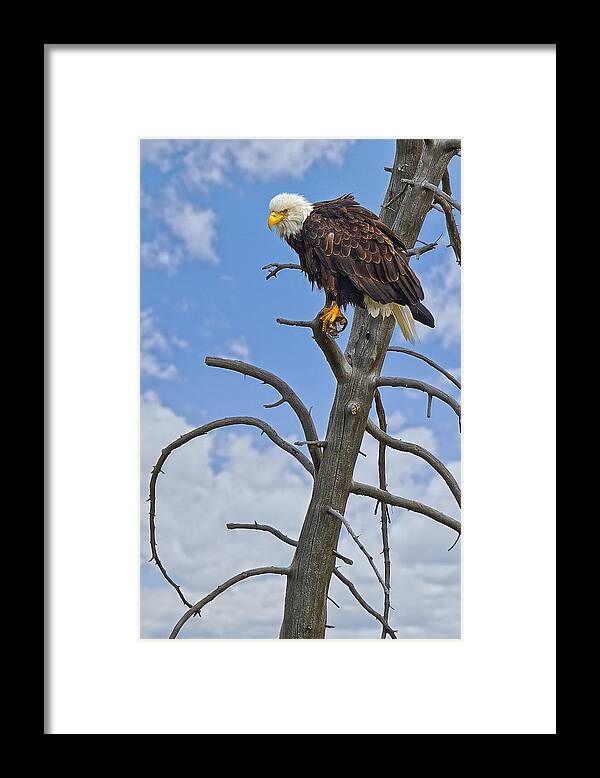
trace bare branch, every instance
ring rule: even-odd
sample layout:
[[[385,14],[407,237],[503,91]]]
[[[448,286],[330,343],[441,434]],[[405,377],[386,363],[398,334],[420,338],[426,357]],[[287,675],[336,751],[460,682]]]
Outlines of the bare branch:
[[[422,360],[441,373],[460,389],[461,389],[461,383],[449,372],[428,357],[420,353],[403,347],[395,346],[390,346],[387,352],[395,352],[407,354],[414,357]]]
[[[175,639],[183,626],[190,618],[201,611],[203,607],[212,601],[218,596],[232,586],[250,577],[267,574],[289,575],[289,568],[275,567],[264,567],[247,570],[229,579],[214,590],[193,606],[189,608],[177,623],[169,636],[169,639]]]
[[[344,516],[333,508],[327,508],[327,512],[342,522],[350,535],[367,559],[384,591],[385,592],[389,592],[389,588],[384,581],[375,564],[372,555],[367,550],[353,530],[350,524]]]
[[[439,241],[442,236],[440,235],[436,240],[430,243],[426,243],[418,247],[414,247],[406,251],[408,257],[415,257],[419,260],[421,255],[437,248]]]
[[[283,397],[278,400],[272,403],[265,404],[262,406],[266,409],[271,409],[279,406],[285,403],[285,399]]]
[[[310,445],[317,446],[324,449],[327,445],[327,441],[325,440],[323,441],[315,440],[313,441],[295,441],[294,444],[296,446],[301,446]]]
[[[389,505],[400,507],[426,516],[460,533],[461,525],[459,521],[433,508],[422,503],[395,495],[386,490],[380,489],[371,485],[353,481],[350,489],[350,493],[362,496],[366,496]]]
[[[336,567],[333,571],[334,576],[345,584],[359,603],[366,611],[380,622],[385,631],[391,638],[396,639],[396,635],[394,630],[390,626],[386,619],[371,607],[358,592],[354,584],[339,571]]]
[[[391,585],[391,559],[389,541],[389,527],[390,521],[389,508],[386,503],[377,503],[380,507],[381,515],[382,553],[384,557],[384,581],[388,590],[384,589],[384,618],[388,621],[391,605],[390,591]],[[379,487],[383,490],[387,490],[386,461],[386,444],[380,441],[378,455]],[[385,434],[387,430],[387,420],[380,392],[376,389],[374,395],[375,404],[380,428]],[[385,629],[382,628],[381,638],[386,639]]]
[[[149,529],[151,552],[151,557],[149,561],[154,561],[165,580],[174,588],[182,602],[189,608],[191,604],[184,595],[180,586],[170,577],[157,552],[156,533],[155,487],[159,472],[162,472],[156,464],[152,471],[150,485],[150,494]]]
[[[311,320],[291,320],[280,317],[276,319],[277,323],[288,326],[298,327],[312,329],[313,324]]]
[[[276,277],[279,272],[285,269],[289,269],[302,270],[301,265],[296,263],[270,263],[262,267],[262,270],[271,270],[267,275],[265,280],[268,280],[273,277]]]
[[[416,389],[421,391],[427,394],[429,398],[435,397],[441,400],[450,406],[457,415],[460,421],[461,415],[461,406],[455,399],[438,388],[423,381],[401,377],[380,377],[377,381],[377,387],[398,387]]]
[[[275,528],[269,525],[255,523],[227,523],[226,526],[229,529],[248,529],[268,532],[287,544],[295,547],[298,545],[298,541],[294,540]],[[349,565],[353,565],[353,560],[337,552],[333,552],[334,556]]]
[[[419,457],[428,463],[433,469],[437,471],[446,482],[460,507],[461,501],[461,490],[453,475],[441,461],[425,448],[417,444],[404,441],[389,435],[381,429],[370,420],[367,420],[366,431],[380,442],[398,451],[409,453]]]
[[[229,417],[224,419],[216,420],[201,426],[181,436],[163,449],[160,456],[152,470],[149,489],[149,527],[150,543],[152,555],[150,560],[155,562],[164,578],[177,592],[183,603],[188,607],[192,607],[181,591],[181,587],[170,577],[157,552],[156,533],[156,486],[158,478],[167,459],[172,452],[194,439],[204,435],[216,429],[238,425],[244,425],[257,427],[271,439],[275,444],[294,457],[314,477],[314,469],[310,460],[293,446],[278,435],[272,427],[262,420],[251,417]]]
[[[205,357],[205,365],[231,370],[260,380],[276,389],[295,412],[301,424],[307,440],[315,440],[319,438],[313,421],[307,408],[290,386],[278,376],[261,368],[239,360],[234,360],[217,357]],[[320,448],[310,445],[309,450],[316,472],[319,467],[322,458]]]
[[[461,238],[453,213],[451,204],[439,194],[434,195],[435,202],[439,204],[443,211],[445,216],[449,240],[456,258],[457,264],[461,265]]]
[[[323,331],[320,317],[318,315],[311,321],[302,321],[277,318],[277,323],[288,326],[304,327],[312,330],[314,339],[326,358],[331,368],[338,383],[345,383],[349,380],[351,373],[351,368],[345,356],[333,338]]]
[[[454,199],[451,195],[449,195],[428,181],[420,181],[408,179],[400,179],[401,183],[408,185],[421,187],[434,193],[438,202],[442,200],[450,204],[450,206],[461,212],[461,206],[459,202]]]

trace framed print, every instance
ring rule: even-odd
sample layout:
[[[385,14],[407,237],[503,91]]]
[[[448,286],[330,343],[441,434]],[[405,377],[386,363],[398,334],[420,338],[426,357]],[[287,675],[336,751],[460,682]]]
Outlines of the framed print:
[[[47,352],[46,639],[46,734],[555,734],[555,618],[556,44],[469,45],[45,44]]]

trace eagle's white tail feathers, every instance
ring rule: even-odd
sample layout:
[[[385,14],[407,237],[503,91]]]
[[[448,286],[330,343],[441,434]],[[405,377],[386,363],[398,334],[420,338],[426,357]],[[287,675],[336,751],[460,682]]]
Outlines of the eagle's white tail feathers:
[[[375,318],[380,314],[385,318],[388,316],[393,315],[397,322],[405,339],[413,344],[419,340],[415,325],[415,321],[409,308],[405,306],[395,303],[384,304],[378,303],[365,294],[364,299],[365,304],[370,315]]]
[[[419,340],[413,316],[408,306],[405,306],[391,302],[390,307],[391,307],[395,318],[401,330],[403,335],[407,341],[414,343]]]

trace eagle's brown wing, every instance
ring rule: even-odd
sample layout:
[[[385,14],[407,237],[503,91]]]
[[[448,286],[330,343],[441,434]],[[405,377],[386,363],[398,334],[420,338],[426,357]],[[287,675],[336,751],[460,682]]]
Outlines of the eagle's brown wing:
[[[347,277],[355,288],[369,295],[375,302],[386,303],[415,304],[425,298],[420,282],[410,266],[404,245],[373,213],[359,205],[350,195],[336,200],[316,203],[303,228],[304,245],[312,251],[321,266],[321,274],[324,280],[328,277],[339,275]]]

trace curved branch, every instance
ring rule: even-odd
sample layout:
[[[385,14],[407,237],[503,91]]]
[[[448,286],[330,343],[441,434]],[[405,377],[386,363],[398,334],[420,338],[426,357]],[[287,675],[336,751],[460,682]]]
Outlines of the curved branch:
[[[277,323],[284,325],[307,328],[312,330],[314,340],[322,351],[333,372],[338,383],[345,383],[350,379],[351,369],[349,364],[345,356],[333,338],[323,332],[321,318],[317,315],[312,321],[296,320],[291,320],[280,318],[276,319]]]
[[[287,544],[292,546],[297,547],[298,541],[294,540],[275,528],[269,525],[255,523],[235,523],[231,522],[226,524],[227,529],[248,529],[268,532]],[[349,565],[353,565],[353,560],[339,553],[334,551],[332,555]]]
[[[420,445],[403,441],[388,434],[381,429],[370,420],[367,420],[366,431],[382,444],[401,452],[411,453],[427,462],[446,482],[457,502],[460,507],[461,504],[461,490],[455,478],[445,465],[429,451]]]
[[[301,265],[296,263],[270,263],[260,268],[263,270],[270,270],[265,279],[268,280],[273,277],[276,277],[278,273],[282,270],[287,269],[291,269],[302,270]]]
[[[267,574],[289,575],[289,568],[273,567],[264,567],[247,570],[229,579],[218,587],[189,609],[181,618],[174,627],[168,639],[175,639],[183,626],[191,617],[200,612],[203,607],[229,588],[237,583],[250,577]]]
[[[258,367],[242,361],[207,356],[204,361],[207,366],[216,367],[231,370],[260,380],[276,389],[296,414],[302,426],[307,441],[319,439],[314,423],[307,408],[290,386],[277,375]],[[316,472],[319,467],[322,457],[321,450],[315,446],[310,446],[309,450]]]
[[[329,507],[327,509],[327,513],[341,521],[352,538],[367,559],[375,574],[385,593],[389,593],[389,589],[384,581],[375,564],[372,555],[367,550],[353,530],[350,524],[344,516],[333,508]]]
[[[386,490],[380,489],[371,485],[353,481],[350,489],[350,493],[362,496],[366,496],[389,505],[400,507],[427,516],[457,532],[461,532],[461,525],[459,521],[425,504],[395,495]]]
[[[428,357],[420,353],[403,347],[395,346],[388,347],[388,351],[407,354],[422,360],[441,373],[460,389],[461,389],[461,383],[449,372]]]
[[[271,409],[279,406],[285,403],[285,399],[284,398],[280,398],[280,399],[274,402],[265,404],[262,406],[266,409]]]
[[[388,621],[391,607],[390,589],[391,585],[391,559],[389,541],[389,527],[390,521],[389,508],[386,503],[376,503],[375,513],[379,505],[381,512],[382,553],[384,557],[384,578],[387,588],[384,592],[384,618]],[[386,444],[380,441],[378,451],[379,488],[387,491],[386,458]],[[374,395],[375,405],[380,428],[383,432],[387,432],[387,421],[385,411],[380,392],[376,389]],[[386,639],[386,632],[382,628],[381,639]]]
[[[353,583],[335,568],[332,574],[346,585],[360,605],[371,615],[381,623],[384,630],[391,638],[396,639],[396,635],[394,630],[390,626],[386,619],[369,605],[359,593]]]
[[[195,438],[202,436],[213,430],[229,426],[242,425],[254,426],[262,430],[275,444],[294,457],[314,477],[314,468],[309,459],[296,448],[279,436],[273,428],[265,422],[259,419],[251,417],[230,417],[214,421],[197,428],[181,436],[163,449],[159,458],[152,469],[149,490],[149,500],[150,504],[149,517],[149,530],[152,555],[149,561],[154,561],[165,579],[177,592],[181,600],[189,608],[193,606],[184,596],[179,585],[170,577],[157,552],[156,533],[156,484],[165,462],[171,453]]]
[[[148,561],[154,561],[165,580],[174,588],[182,602],[189,608],[191,604],[184,595],[180,586],[170,577],[159,556],[157,551],[156,536],[156,528],[155,521],[156,517],[155,508],[155,486],[158,475],[161,470],[155,465],[152,471],[150,485],[150,494],[149,499],[150,503],[149,522],[149,528],[151,552],[151,557]]]
[[[401,377],[380,377],[377,381],[377,387],[400,387],[420,390],[428,395],[429,400],[427,417],[430,417],[430,406],[431,398],[435,397],[441,400],[450,406],[457,415],[460,421],[461,415],[461,405],[452,397],[436,387],[425,382],[418,380]]]

